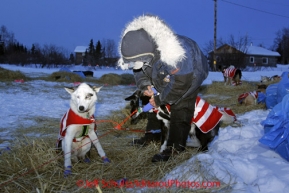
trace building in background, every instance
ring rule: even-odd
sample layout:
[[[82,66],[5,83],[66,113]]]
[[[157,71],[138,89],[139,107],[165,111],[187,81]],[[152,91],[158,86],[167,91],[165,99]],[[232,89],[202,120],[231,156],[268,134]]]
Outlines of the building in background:
[[[86,46],[76,46],[75,51],[74,49],[75,57],[75,64],[81,64],[83,63],[83,59],[85,55],[85,53],[88,49],[90,47]]]
[[[277,59],[281,56],[278,52],[272,51],[262,47],[250,45],[251,46],[245,46],[241,49],[238,49],[234,47],[227,44],[224,44],[216,49],[215,55],[217,68],[220,70],[224,67],[229,67],[227,66],[233,65],[237,68],[239,68],[243,69],[247,67],[276,67],[277,63]],[[214,70],[213,61],[214,52],[213,51],[209,53],[209,60],[210,68]]]

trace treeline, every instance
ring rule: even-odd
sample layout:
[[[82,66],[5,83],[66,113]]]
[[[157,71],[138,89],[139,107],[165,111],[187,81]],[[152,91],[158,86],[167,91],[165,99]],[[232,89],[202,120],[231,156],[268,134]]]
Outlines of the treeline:
[[[22,44],[18,42],[14,42],[12,43],[7,44],[9,45],[3,44],[5,45],[0,46],[0,63],[14,64],[18,64],[23,66],[27,64],[41,64],[41,67],[45,67],[49,65],[51,67],[55,67],[59,65],[60,64],[72,64],[74,61],[74,56],[73,54],[68,58],[63,48],[55,46],[56,45],[45,45],[42,47],[39,46],[34,44],[32,45],[31,49],[27,49],[27,47]]]
[[[274,41],[274,45],[272,46],[272,50],[273,49],[280,53],[281,56],[278,61],[279,62],[283,64],[289,64],[289,27],[285,27],[280,30],[277,31],[275,40]]]
[[[0,63],[15,64],[23,66],[29,64],[41,65],[41,67],[56,67],[60,65],[67,65],[75,63],[75,57],[74,53],[71,53],[62,47],[54,45],[45,45],[41,46],[38,44],[32,44],[30,48],[27,47],[16,40],[13,32],[9,32],[7,28],[3,24],[0,28]],[[99,40],[95,48],[93,44],[93,40],[91,40],[88,47],[89,48],[85,54],[83,63],[87,65],[91,64],[110,65],[115,60],[116,56],[116,48],[115,44],[113,40],[104,40],[102,45]]]

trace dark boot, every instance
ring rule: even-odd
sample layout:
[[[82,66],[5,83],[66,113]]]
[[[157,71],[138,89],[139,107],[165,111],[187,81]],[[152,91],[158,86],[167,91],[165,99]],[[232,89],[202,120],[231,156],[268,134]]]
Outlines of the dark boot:
[[[171,156],[172,152],[173,151],[169,148],[166,149],[162,152],[154,155],[152,159],[152,163],[153,162],[168,161]]]
[[[171,157],[180,153],[181,152],[175,151],[177,150],[170,148],[172,147],[169,147],[162,152],[154,155],[152,159],[152,163],[153,162],[168,161],[170,157]]]

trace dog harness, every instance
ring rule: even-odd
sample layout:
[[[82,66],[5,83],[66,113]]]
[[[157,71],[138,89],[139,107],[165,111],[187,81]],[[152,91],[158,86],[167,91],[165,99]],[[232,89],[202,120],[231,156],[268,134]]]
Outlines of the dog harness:
[[[254,91],[250,92],[244,93],[240,95],[239,94],[238,100],[239,104],[242,104],[244,100],[247,96],[251,95],[255,98],[253,99],[257,99],[258,97],[258,92],[257,91]]]
[[[81,135],[77,137],[74,138],[73,141],[74,142],[80,141],[85,138],[88,137],[88,126],[93,123],[95,122],[94,115],[93,115],[89,118],[84,118],[78,115],[70,109],[63,115],[63,116],[60,123],[60,130],[58,138],[57,145],[58,145],[60,141],[64,138],[66,134],[66,130],[68,126],[75,124],[76,125],[82,125],[83,127],[83,131]],[[94,129],[96,132],[96,125],[95,123]],[[80,140],[77,139],[80,138]]]
[[[197,96],[195,107],[194,117],[193,117],[192,121],[203,133],[207,133],[213,129],[220,121],[221,118],[223,114],[215,107],[209,104],[209,103]]]

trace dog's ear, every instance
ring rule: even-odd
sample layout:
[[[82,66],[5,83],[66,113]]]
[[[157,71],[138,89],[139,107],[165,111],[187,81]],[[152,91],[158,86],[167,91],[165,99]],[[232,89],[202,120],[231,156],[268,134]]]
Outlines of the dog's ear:
[[[126,98],[125,97],[125,101],[137,100],[139,98],[140,98],[141,91],[140,90],[136,90],[132,95]]]
[[[102,87],[103,86],[99,87],[94,86],[92,87],[95,92],[98,93]]]
[[[125,101],[137,100],[135,99],[137,98],[135,94],[134,94],[130,96],[126,98],[125,97]]]
[[[65,87],[64,89],[70,94],[71,94],[76,90],[73,88]]]

